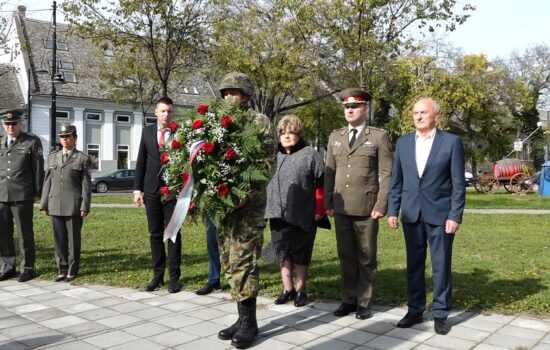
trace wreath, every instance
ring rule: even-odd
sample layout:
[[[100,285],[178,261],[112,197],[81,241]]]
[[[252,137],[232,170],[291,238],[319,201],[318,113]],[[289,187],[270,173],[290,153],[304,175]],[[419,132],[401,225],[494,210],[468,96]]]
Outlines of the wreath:
[[[164,200],[169,200],[179,196],[192,175],[194,182],[188,213],[193,217],[203,217],[209,216],[217,227],[223,226],[224,221],[233,210],[246,200],[247,196],[260,184],[268,180],[269,159],[264,150],[261,135],[261,126],[254,122],[255,112],[230,105],[222,100],[218,99],[199,105],[196,109],[187,111],[183,116],[174,118],[169,124],[170,135],[161,153],[162,175],[166,185],[159,189]]]

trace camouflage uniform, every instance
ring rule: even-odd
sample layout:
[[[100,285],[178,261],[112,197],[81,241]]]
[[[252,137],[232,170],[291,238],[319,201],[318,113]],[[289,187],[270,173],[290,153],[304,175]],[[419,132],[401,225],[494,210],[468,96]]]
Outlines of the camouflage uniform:
[[[256,300],[259,290],[259,270],[258,261],[260,257],[263,243],[263,233],[266,223],[263,217],[266,203],[266,183],[257,184],[250,194],[231,215],[228,219],[228,224],[221,228],[218,234],[218,240],[221,266],[231,287],[231,295],[237,302],[239,318],[236,323],[218,333],[218,338],[225,340],[232,340],[232,345],[241,348],[245,347],[251,344],[258,333],[256,317]],[[220,87],[220,93],[224,98],[224,90],[230,89],[238,90],[250,98],[239,106],[244,110],[248,109],[250,100],[254,94],[254,87],[249,77],[242,73],[228,73],[222,80]],[[254,123],[261,126],[260,135],[264,149],[264,157],[269,159],[273,164],[276,144],[274,136],[274,132],[269,119],[264,115],[251,112],[254,116]]]
[[[222,228],[218,234],[221,266],[230,285],[232,297],[237,301],[242,301],[248,298],[254,298],[258,295],[259,287],[259,269],[258,262],[263,244],[263,234],[266,224],[264,213],[266,202],[266,182],[256,186],[246,200],[244,206],[235,210],[229,219],[229,224],[226,228]],[[275,151],[275,142],[270,121],[265,115],[257,114],[253,122],[263,125],[262,136],[265,155],[272,159]]]

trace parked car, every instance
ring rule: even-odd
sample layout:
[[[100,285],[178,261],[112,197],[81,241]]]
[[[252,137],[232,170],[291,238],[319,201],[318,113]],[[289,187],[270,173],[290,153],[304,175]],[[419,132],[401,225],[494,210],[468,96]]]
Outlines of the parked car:
[[[466,187],[472,186],[473,184],[473,177],[472,173],[468,172],[465,172],[465,181]]]
[[[131,169],[124,169],[115,171],[105,176],[97,177],[92,177],[92,191],[95,192],[104,193],[110,190],[132,190],[133,188],[135,174],[135,170]]]

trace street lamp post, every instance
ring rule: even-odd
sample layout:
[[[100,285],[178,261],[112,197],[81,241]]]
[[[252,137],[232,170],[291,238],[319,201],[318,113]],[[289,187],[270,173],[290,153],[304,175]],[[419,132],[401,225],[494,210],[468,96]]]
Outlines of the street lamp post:
[[[52,54],[51,77],[51,92],[50,127],[50,151],[55,151],[56,149],[56,84],[65,83],[65,79],[63,78],[62,74],[58,73],[57,54],[57,46],[56,23],[56,1],[54,1],[52,6],[53,10],[52,23]]]

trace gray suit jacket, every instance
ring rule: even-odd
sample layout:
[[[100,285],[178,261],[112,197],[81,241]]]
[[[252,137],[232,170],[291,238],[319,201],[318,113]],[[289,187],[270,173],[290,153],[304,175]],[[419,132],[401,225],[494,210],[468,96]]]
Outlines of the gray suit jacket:
[[[40,210],[48,210],[49,215],[58,216],[75,216],[80,215],[80,211],[90,212],[91,194],[91,186],[90,171],[91,161],[88,155],[77,150],[73,150],[71,155],[64,164],[62,161],[62,151],[54,152],[48,155],[47,168],[43,188],[40,206]]]

